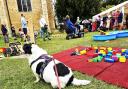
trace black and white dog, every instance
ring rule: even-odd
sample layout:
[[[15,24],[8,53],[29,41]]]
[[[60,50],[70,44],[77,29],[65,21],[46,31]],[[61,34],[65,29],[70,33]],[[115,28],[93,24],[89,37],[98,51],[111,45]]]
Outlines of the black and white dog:
[[[53,57],[49,55],[48,55],[46,51],[34,44],[24,44],[23,49],[25,54],[29,54],[28,55],[29,64],[36,78],[35,84],[36,83],[41,79],[42,79],[46,82],[51,84],[53,88],[57,88],[58,86],[57,76],[55,72],[55,64],[56,62],[56,67],[58,74],[60,82],[60,84],[61,88],[65,88],[64,87],[71,84],[76,85],[86,85],[90,83],[90,81],[86,80],[79,80],[75,78],[74,79],[73,73],[70,68],[65,65],[59,61],[55,59],[54,58],[55,62],[54,64]]]

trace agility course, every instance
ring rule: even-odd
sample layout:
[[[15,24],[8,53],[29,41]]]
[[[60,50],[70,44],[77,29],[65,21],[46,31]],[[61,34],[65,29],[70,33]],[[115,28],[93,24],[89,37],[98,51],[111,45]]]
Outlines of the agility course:
[[[53,55],[55,58],[64,63],[68,66],[72,68],[74,70],[78,71],[82,73],[87,74],[96,78],[104,81],[110,84],[113,84],[121,87],[128,88],[128,80],[127,82],[128,77],[127,72],[128,74],[127,66],[128,68],[128,57],[126,60],[126,56],[124,59],[121,55],[125,55],[122,53],[126,52],[127,54],[126,49],[119,48],[103,47],[98,47],[98,50],[100,53],[103,48],[108,48],[106,49],[112,52],[112,53],[111,57],[108,57],[107,55],[102,58],[103,59],[99,61],[95,61],[96,59],[94,58],[98,57],[99,54],[97,54],[96,49],[95,49],[88,47],[80,46],[78,47],[73,48],[66,50],[65,50],[61,52],[54,54]],[[81,50],[86,49],[86,50],[85,54],[79,55],[70,55],[74,52],[76,52],[76,48],[77,49]],[[106,60],[105,58],[107,57],[109,58],[115,58],[116,61],[113,61],[113,62],[109,60],[108,61],[104,61]],[[116,58],[114,56],[112,57],[112,55],[118,55],[116,57],[120,58],[117,61]],[[91,60],[94,59],[93,61]],[[90,60],[92,61],[89,61]]]

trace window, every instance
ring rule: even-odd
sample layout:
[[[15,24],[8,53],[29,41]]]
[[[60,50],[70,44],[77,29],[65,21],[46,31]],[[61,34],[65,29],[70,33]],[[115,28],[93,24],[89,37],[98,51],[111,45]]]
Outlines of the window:
[[[17,0],[18,10],[21,12],[27,12],[32,11],[31,4],[31,0]]]

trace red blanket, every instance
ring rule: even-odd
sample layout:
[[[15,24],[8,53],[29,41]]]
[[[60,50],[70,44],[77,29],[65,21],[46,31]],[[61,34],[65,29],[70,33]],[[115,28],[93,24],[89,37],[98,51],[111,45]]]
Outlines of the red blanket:
[[[80,46],[78,47],[72,48],[67,50],[65,50],[61,52],[54,54],[53,55],[56,59],[62,62],[74,70],[96,77],[96,78],[104,81],[108,83],[114,84],[122,87],[128,88],[128,62],[122,63],[118,62],[112,63],[103,62],[105,61],[94,63],[96,62],[87,62],[88,59],[92,58],[93,53],[94,55],[94,50],[91,50],[87,52],[88,55],[71,56],[71,53],[75,51],[76,48],[80,49],[81,50],[87,47]],[[116,49],[120,49],[118,48],[113,48]]]

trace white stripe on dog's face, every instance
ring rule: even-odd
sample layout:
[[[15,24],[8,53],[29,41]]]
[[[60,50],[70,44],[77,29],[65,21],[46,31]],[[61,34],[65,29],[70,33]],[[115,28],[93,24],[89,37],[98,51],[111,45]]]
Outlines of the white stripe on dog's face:
[[[32,54],[41,54],[39,53],[43,54],[47,54],[47,52],[35,44],[32,44],[32,50],[31,48]]]

